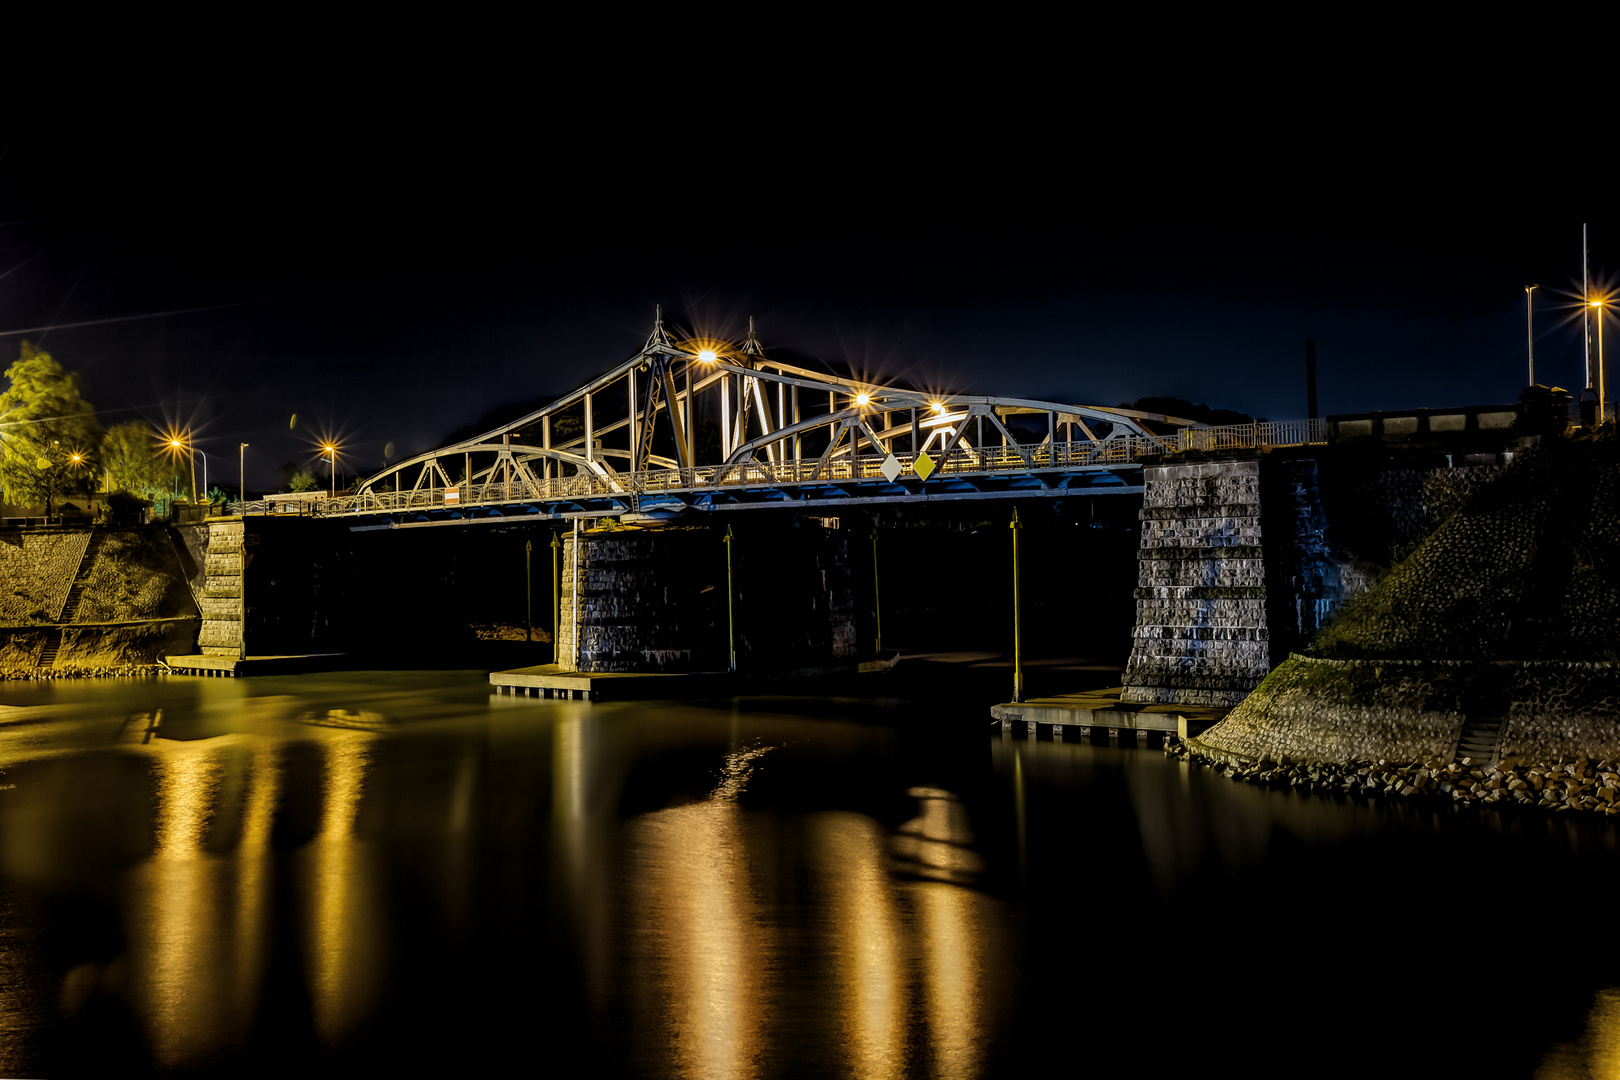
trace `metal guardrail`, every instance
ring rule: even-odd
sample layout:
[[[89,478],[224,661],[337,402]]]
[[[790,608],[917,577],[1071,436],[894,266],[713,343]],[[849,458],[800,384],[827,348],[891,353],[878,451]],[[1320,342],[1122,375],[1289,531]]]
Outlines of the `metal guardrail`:
[[[322,516],[452,508],[530,501],[552,501],[619,494],[701,493],[707,490],[858,480],[886,480],[883,468],[888,456],[865,455],[835,459],[817,472],[818,459],[804,458],[775,463],[754,461],[738,464],[617,474],[611,482],[590,474],[544,479],[533,485],[522,482],[478,484],[320,498],[299,504],[252,502],[245,504],[247,513],[299,512]],[[942,458],[932,453],[933,476],[1096,468],[1131,464],[1146,456],[1199,451],[1253,449],[1327,443],[1329,426],[1325,418],[1203,428],[1185,428],[1162,437],[1122,436],[1096,441],[954,449]],[[894,454],[904,476],[916,477],[914,454]]]

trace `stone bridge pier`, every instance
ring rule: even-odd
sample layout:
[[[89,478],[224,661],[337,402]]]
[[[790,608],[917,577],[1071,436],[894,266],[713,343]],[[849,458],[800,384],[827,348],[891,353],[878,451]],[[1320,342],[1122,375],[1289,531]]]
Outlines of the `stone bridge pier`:
[[[581,673],[726,671],[735,653],[736,668],[753,672],[811,670],[845,664],[857,659],[856,607],[848,530],[824,528],[815,517],[768,523],[745,521],[730,528],[704,526],[595,532],[573,531],[563,534],[557,613],[558,665]]]
[[[1304,648],[1341,605],[1370,586],[1511,459],[1511,454],[1380,453],[1324,447],[1298,451],[1145,467],[1135,616],[1122,697],[1124,702],[1234,707],[1291,651]]]

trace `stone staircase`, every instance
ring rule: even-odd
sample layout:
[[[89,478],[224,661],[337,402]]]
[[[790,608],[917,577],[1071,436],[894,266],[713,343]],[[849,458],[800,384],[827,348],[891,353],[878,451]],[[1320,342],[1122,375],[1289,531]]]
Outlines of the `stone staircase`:
[[[49,633],[37,664],[37,669],[47,669],[52,668],[63,641],[63,628],[59,626],[53,628]]]
[[[1467,757],[1476,764],[1488,763],[1495,760],[1502,730],[1505,722],[1505,716],[1468,716],[1463,726],[1453,760],[1458,762]]]
[[[72,586],[65,600],[58,622],[63,623],[71,623],[76,616],[83,592],[88,580],[89,572],[100,549],[106,533],[101,529],[92,530]]]
[[[200,652],[205,655],[238,657],[244,655],[242,614],[244,610],[243,576],[244,562],[244,524],[239,521],[209,522],[209,536],[205,559],[205,582],[199,598],[202,620],[198,641]]]
[[[88,579],[89,572],[99,552],[106,533],[101,529],[92,529],[80,556],[71,586],[58,613],[57,626],[50,631],[36,665],[37,669],[52,669],[63,643],[64,628],[61,624],[71,623],[75,617]]]

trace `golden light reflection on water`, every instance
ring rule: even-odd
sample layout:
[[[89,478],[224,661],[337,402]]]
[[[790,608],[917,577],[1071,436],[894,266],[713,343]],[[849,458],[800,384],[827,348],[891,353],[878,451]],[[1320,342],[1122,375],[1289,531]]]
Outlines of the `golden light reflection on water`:
[[[552,870],[561,895],[564,917],[570,921],[571,937],[581,951],[587,1001],[599,1007],[608,995],[611,975],[606,958],[609,929],[606,907],[601,901],[606,892],[599,818],[591,814],[588,780],[597,773],[598,764],[594,759],[595,731],[579,712],[557,719],[553,729],[552,762]]]
[[[756,1061],[770,1004],[765,976],[772,954],[751,884],[749,851],[740,810],[730,798],[713,799],[648,815],[639,822],[640,844],[651,858],[639,880],[638,908],[645,913],[653,945],[653,962],[659,969],[657,1008],[668,1035],[674,1074],[694,1080],[729,1080],[757,1075]],[[740,790],[734,768],[727,771],[732,790]]]
[[[840,999],[840,1013],[849,1065],[856,1075],[877,1080],[905,1075],[908,1061],[905,1022],[909,999],[906,975],[906,935],[901,924],[896,885],[886,859],[887,834],[877,822],[864,815],[847,812],[830,812],[817,815],[811,822],[817,875],[829,885],[827,906],[834,937],[832,950]]]
[[[153,757],[159,799],[156,828],[158,842],[155,856],[136,871],[136,890],[146,902],[131,906],[140,923],[129,935],[138,948],[133,965],[133,1002],[149,1028],[154,1057],[162,1065],[174,1067],[204,1055],[238,1033],[244,1018],[234,1014],[229,997],[212,991],[233,947],[222,916],[228,909],[224,880],[203,850],[205,832],[224,770],[223,756],[230,747],[224,739],[205,742],[165,743]]]
[[[722,1080],[759,1075],[759,1063],[773,1057],[786,1020],[778,1011],[799,1000],[835,1003],[830,1016],[841,1036],[837,1072],[880,1079],[918,1074],[953,1078],[979,1076],[996,1011],[986,974],[994,956],[996,901],[958,883],[983,869],[979,857],[966,847],[972,835],[962,803],[949,791],[918,788],[919,815],[893,834],[864,813],[828,811],[808,815],[806,864],[816,918],[793,929],[820,935],[820,943],[784,940],[782,925],[769,918],[771,900],[760,896],[782,871],[772,819],[743,811],[727,795],[747,785],[747,769],[762,751],[731,753],[719,785],[707,801],[647,814],[630,825],[638,890],[633,907],[649,954],[642,1009],[655,1012],[669,1056],[652,1070],[696,1080]],[[825,954],[830,967],[783,971],[775,958],[804,955]]]
[[[313,883],[307,893],[312,905],[306,942],[306,956],[316,1032],[324,1042],[338,1042],[372,1011],[381,985],[383,951],[381,935],[382,921],[370,848],[353,835],[365,779],[371,736],[356,734],[324,740],[326,781],[321,831],[307,854],[312,860]]]
[[[1534,1074],[1535,1080],[1602,1080],[1606,1078],[1620,1078],[1620,988],[1605,988],[1597,992],[1587,1019],[1586,1029],[1579,1042],[1558,1044],[1549,1051]]]

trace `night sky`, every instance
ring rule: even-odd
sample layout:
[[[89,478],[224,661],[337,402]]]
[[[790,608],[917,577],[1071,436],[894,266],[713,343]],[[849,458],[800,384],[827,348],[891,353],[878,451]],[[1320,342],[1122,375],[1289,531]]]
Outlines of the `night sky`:
[[[1537,282],[1537,380],[1579,390],[1582,342],[1566,311],[1579,288],[1582,209],[1563,214],[1499,199],[1489,213],[1440,200],[1438,181],[1397,192],[1383,176],[1375,202],[1351,175],[1320,186],[1270,160],[1241,175],[1158,158],[1133,170],[1089,165],[1062,142],[930,155],[902,139],[726,138],[703,150],[691,134],[664,140],[626,126],[607,142],[469,124],[452,140],[396,125],[260,130],[244,135],[136,131],[116,138],[9,138],[0,170],[0,359],[10,362],[25,335],[81,374],[82,391],[107,425],[133,418],[194,428],[212,475],[234,484],[237,442],[248,441],[249,488],[271,486],[282,462],[312,463],[322,435],[340,438],[348,470],[373,471],[390,442],[396,459],[516,417],[635,352],[649,331],[656,303],[678,327],[738,339],[752,314],[768,352],[933,389],[1108,405],[1163,394],[1279,420],[1305,416],[1304,339],[1316,338],[1323,413],[1510,401],[1526,383],[1524,285]],[[1590,220],[1593,278],[1620,264],[1620,224]],[[191,309],[186,313],[77,327],[73,324]]]

